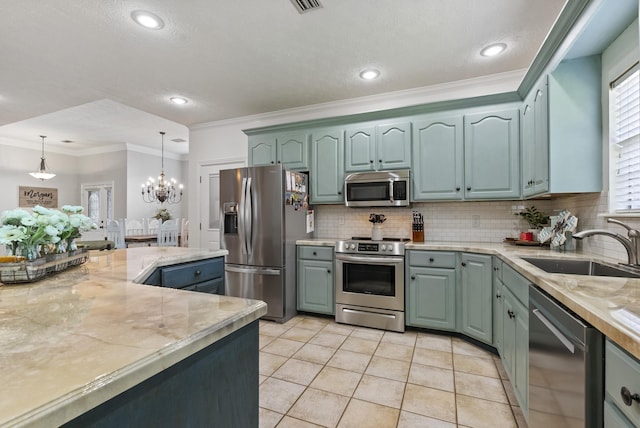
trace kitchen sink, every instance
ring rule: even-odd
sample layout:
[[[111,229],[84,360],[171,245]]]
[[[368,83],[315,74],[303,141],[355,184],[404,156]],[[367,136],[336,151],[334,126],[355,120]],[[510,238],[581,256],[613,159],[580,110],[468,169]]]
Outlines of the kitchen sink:
[[[552,259],[524,257],[522,259],[546,272],[551,273],[594,276],[618,277],[629,278],[640,278],[640,272],[635,272],[625,267],[599,262],[587,260],[569,259]]]

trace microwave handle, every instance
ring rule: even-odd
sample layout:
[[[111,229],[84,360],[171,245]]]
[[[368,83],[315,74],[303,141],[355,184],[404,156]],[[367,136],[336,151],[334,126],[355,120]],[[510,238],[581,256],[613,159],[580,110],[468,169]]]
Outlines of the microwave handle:
[[[389,182],[389,187],[390,203],[393,204],[394,202],[394,180],[390,179]]]

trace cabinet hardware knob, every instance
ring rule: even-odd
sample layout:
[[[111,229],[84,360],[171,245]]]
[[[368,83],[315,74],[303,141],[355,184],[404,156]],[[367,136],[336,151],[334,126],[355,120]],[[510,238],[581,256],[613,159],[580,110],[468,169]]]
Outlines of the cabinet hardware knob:
[[[434,258],[430,257],[432,258],[429,258],[430,263],[431,262],[434,262]]]
[[[462,262],[461,264],[464,268],[466,266],[466,262]]]
[[[272,162],[271,160],[271,164],[274,164],[273,160]]]
[[[379,159],[379,163],[382,163],[383,162],[382,159]]]
[[[412,275],[411,278],[413,280],[415,280],[416,276],[415,278],[415,275]]]
[[[343,193],[340,191],[338,191],[338,195],[341,195]]]
[[[277,161],[278,164],[282,163],[280,162],[282,161]]]
[[[471,187],[467,187],[467,191],[471,191]]]
[[[630,406],[632,405],[634,400],[635,401],[640,402],[640,395],[636,393],[632,394],[630,390],[627,387],[623,386],[620,391],[620,394],[625,405]]]
[[[508,310],[507,313],[510,319],[511,317],[511,319],[515,318],[515,314],[512,310]]]
[[[370,160],[370,163],[372,164],[375,162],[372,160]]]
[[[460,191],[461,188],[460,187],[456,187],[456,191]]]
[[[331,269],[327,269],[327,272],[330,273],[331,273]]]
[[[501,299],[501,295],[499,294],[497,294],[495,295],[496,299],[500,300]]]
[[[198,271],[195,271],[195,275],[197,276],[201,275],[201,271],[200,270],[196,270]]]
[[[316,251],[313,251],[313,255],[316,256],[317,255]]]

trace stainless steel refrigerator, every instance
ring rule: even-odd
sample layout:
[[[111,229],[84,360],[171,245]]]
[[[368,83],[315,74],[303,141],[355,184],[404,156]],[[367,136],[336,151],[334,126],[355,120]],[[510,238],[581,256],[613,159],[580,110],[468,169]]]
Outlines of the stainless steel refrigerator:
[[[279,164],[271,166],[242,168],[220,171],[221,247],[229,252],[225,260],[225,289],[227,295],[262,300],[268,304],[266,319],[283,322],[294,316],[296,312],[296,240],[310,238],[312,233],[309,229],[313,217],[307,218],[309,212],[307,192],[308,188],[308,178],[306,174],[286,170]]]

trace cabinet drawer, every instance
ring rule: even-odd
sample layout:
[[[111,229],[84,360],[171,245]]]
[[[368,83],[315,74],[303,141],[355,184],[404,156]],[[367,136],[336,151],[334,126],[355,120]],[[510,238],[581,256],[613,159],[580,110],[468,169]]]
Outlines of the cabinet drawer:
[[[607,340],[605,355],[605,391],[608,400],[614,403],[618,409],[636,425],[640,425],[640,402],[632,400],[630,405],[625,405],[621,392],[623,387],[627,388],[631,394],[640,394],[640,362],[611,342]]]
[[[454,268],[456,267],[456,253],[452,252],[426,251],[409,251],[409,265],[412,266],[431,267]]]
[[[604,428],[634,428],[633,424],[616,408],[616,406],[605,400],[604,405]]]
[[[212,280],[224,276],[224,267],[223,258],[200,261],[162,268],[162,284],[164,287],[179,288],[183,288],[190,285]]]
[[[333,261],[334,247],[312,246],[298,246],[298,258],[303,259]]]
[[[515,297],[521,301],[526,307],[528,305],[529,286],[531,282],[523,276],[518,273],[512,268],[505,263],[502,263],[502,281],[505,286],[508,287]]]

